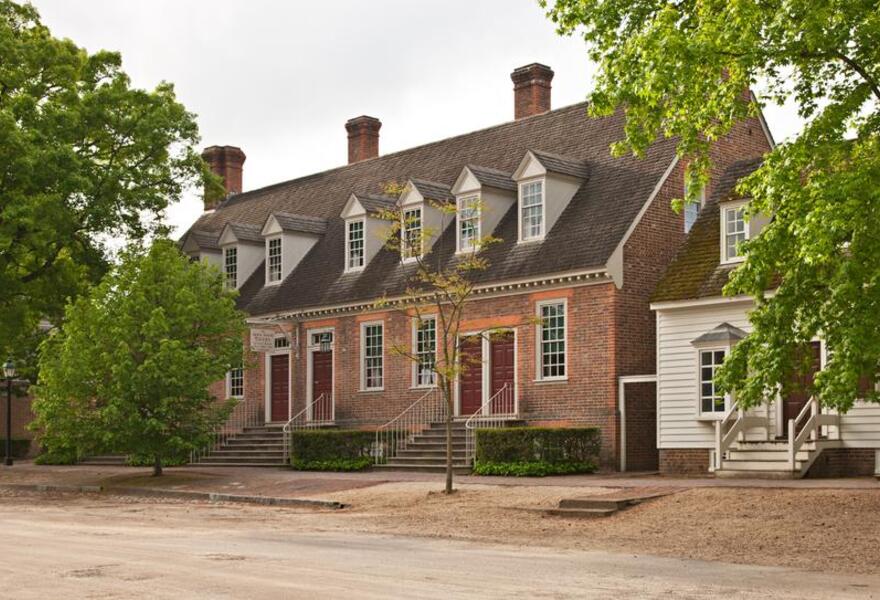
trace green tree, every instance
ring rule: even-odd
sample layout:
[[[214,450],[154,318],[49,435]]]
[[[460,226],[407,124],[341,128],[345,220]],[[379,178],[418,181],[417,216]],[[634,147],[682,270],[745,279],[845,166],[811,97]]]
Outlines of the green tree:
[[[110,239],[138,239],[157,230],[165,207],[190,184],[198,183],[206,172],[194,148],[199,138],[194,116],[176,101],[172,85],[163,82],[152,91],[135,89],[122,69],[119,54],[105,51],[90,54],[69,40],[53,37],[31,5],[0,0],[0,257],[0,356],[21,346],[42,318],[58,324],[67,299],[80,293],[107,269],[103,240]]]
[[[805,353],[796,350],[815,336],[822,336],[829,350],[827,365],[814,384],[824,404],[846,411],[858,397],[880,402],[877,392],[864,381],[875,381],[880,361],[880,109],[880,14],[876,2],[864,0],[683,0],[557,0],[547,13],[562,34],[582,34],[599,71],[589,110],[602,115],[621,108],[626,114],[625,139],[614,146],[614,152],[639,154],[659,136],[677,137],[679,154],[690,160],[688,189],[697,190],[709,171],[708,147],[739,119],[757,111],[760,102],[792,103],[805,123],[801,133],[770,151],[760,169],[740,183],[737,191],[750,200],[747,215],[766,214],[773,218],[759,237],[745,244],[746,262],[732,274],[724,293],[753,295],[757,304],[750,316],[755,331],[735,348],[718,377],[725,390],[736,389],[738,401],[746,407],[761,403],[797,370]],[[766,89],[762,99],[744,93],[749,89]]]
[[[63,327],[53,332],[41,347],[39,382],[36,391],[34,428],[41,432],[41,443],[50,455],[68,456],[100,451],[149,457],[154,466],[154,475],[161,474],[164,459],[184,455],[193,449],[204,446],[211,431],[225,419],[232,407],[229,402],[218,402],[208,391],[209,384],[223,378],[230,366],[241,364],[244,316],[234,305],[234,292],[225,289],[221,273],[205,263],[189,261],[170,240],[159,239],[147,251],[137,247],[123,252],[121,261],[91,291],[67,306]]]

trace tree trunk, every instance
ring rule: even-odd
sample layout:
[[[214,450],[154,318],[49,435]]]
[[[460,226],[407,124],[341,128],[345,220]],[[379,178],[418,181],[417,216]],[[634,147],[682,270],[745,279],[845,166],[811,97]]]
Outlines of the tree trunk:
[[[452,434],[453,412],[447,401],[446,428],[446,471],[445,494],[453,494],[453,457]]]
[[[163,471],[162,460],[160,456],[156,455],[154,459],[153,471],[152,476],[161,476]]]

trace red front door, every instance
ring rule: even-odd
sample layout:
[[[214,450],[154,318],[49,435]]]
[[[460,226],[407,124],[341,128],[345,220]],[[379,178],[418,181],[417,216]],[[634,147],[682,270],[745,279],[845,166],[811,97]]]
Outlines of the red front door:
[[[271,399],[271,411],[270,420],[277,422],[285,422],[290,418],[289,411],[289,356],[285,353],[280,355],[273,355],[270,357]]]
[[[332,402],[333,362],[332,351],[317,351],[312,353],[312,399],[314,403],[311,418],[316,421],[332,421]]]
[[[479,410],[482,405],[482,338],[478,336],[470,336],[463,339],[460,343],[460,358],[461,370],[459,387],[460,397],[460,415],[465,416],[470,416]]]
[[[514,332],[505,332],[505,333],[493,335],[490,342],[490,356],[491,374],[490,378],[491,410],[492,414],[511,414],[515,413],[513,388],[514,384]]]
[[[783,393],[783,436],[787,437],[788,427],[788,421],[797,417],[812,395],[812,387],[815,374],[821,369],[821,346],[819,342],[812,342],[804,351],[809,353],[810,359],[809,369],[805,372],[795,372]],[[801,353],[797,357],[798,362],[796,366],[800,367]]]

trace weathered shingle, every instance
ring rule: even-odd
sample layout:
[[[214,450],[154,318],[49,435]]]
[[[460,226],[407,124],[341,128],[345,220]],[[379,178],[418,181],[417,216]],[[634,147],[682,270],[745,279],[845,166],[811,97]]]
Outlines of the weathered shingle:
[[[410,180],[412,184],[424,198],[442,203],[454,201],[455,198],[451,192],[451,188],[444,184],[415,178]]]
[[[703,207],[684,244],[660,281],[652,297],[652,302],[663,302],[723,295],[722,291],[736,265],[721,264],[720,255],[720,214],[719,203],[725,200],[734,198],[735,187],[739,180],[756,170],[762,162],[761,157],[735,162],[725,170],[711,196]]]
[[[304,215],[299,215],[283,212],[274,212],[272,214],[282,230],[292,232],[309,233],[323,235],[326,231],[327,227],[327,223],[326,219]]]
[[[468,165],[468,168],[481,185],[503,190],[516,191],[518,186],[513,180],[510,173],[495,169],[474,165]]]
[[[395,201],[380,195],[387,184],[415,179],[452,186],[465,165],[477,165],[474,175],[492,182],[485,184],[516,190],[510,176],[531,147],[589,165],[589,181],[577,192],[542,243],[517,244],[517,217],[515,205],[503,216],[493,235],[501,240],[484,253],[491,266],[476,278],[485,283],[584,269],[602,268],[675,156],[675,140],[662,139],[651,146],[643,158],[610,156],[609,146],[623,137],[624,115],[619,112],[609,117],[587,118],[585,103],[530,117],[247,192],[229,198],[212,213],[204,214],[193,228],[219,232],[227,222],[262,224],[270,213],[280,212],[326,219],[327,231],[281,285],[263,286],[252,294],[242,292],[240,305],[253,315],[372,300],[385,294],[403,294],[412,265],[403,265],[395,254],[383,248],[359,274],[344,273],[344,222],[339,215],[353,192],[373,213]],[[455,228],[451,224],[433,245],[433,253],[440,262],[455,260]]]
[[[207,231],[192,229],[186,235],[192,239],[195,244],[200,250],[215,251],[220,251],[218,232]]]
[[[535,157],[544,167],[549,172],[568,175],[583,179],[587,179],[589,175],[589,165],[585,162],[556,154],[537,150],[530,151]]]

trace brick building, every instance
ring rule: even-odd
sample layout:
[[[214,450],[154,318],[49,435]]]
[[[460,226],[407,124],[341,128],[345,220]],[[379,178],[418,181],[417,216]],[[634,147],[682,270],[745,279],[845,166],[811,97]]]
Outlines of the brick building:
[[[624,117],[587,118],[585,103],[550,110],[552,70],[534,63],[513,71],[515,121],[391,154],[379,155],[380,120],[364,116],[347,121],[348,165],[242,193],[243,151],[231,146],[208,148],[205,159],[226,181],[228,197],[210,204],[181,241],[186,253],[218,265],[240,293],[239,302],[264,340],[261,352],[250,352],[246,369],[233,371],[215,390],[217,396],[237,396],[264,422],[283,423],[296,416],[346,427],[375,428],[391,420],[431,390],[430,355],[437,343],[429,318],[418,322],[397,310],[376,310],[376,299],[402,297],[414,265],[382,245],[379,211],[398,202],[381,194],[390,181],[406,185],[402,202],[414,222],[438,230],[423,251],[442,264],[453,260],[483,234],[501,239],[483,252],[490,268],[475,275],[478,293],[466,309],[463,331],[499,330],[494,336],[464,337],[461,348],[483,365],[464,374],[456,389],[456,414],[461,417],[500,410],[527,424],[600,426],[604,466],[637,470],[657,468],[656,403],[653,383],[634,378],[621,402],[622,380],[656,373],[656,327],[648,298],[685,238],[691,217],[673,212],[669,200],[682,195],[684,166],[675,156],[675,140],[657,140],[641,159],[610,156],[609,145],[623,137]],[[713,145],[712,155],[720,173],[736,161],[762,155],[771,145],[763,120],[750,117]],[[392,344],[405,345],[424,359],[424,365],[388,352]],[[512,401],[502,409],[488,400],[508,392]],[[455,216],[436,211],[436,203],[455,203]]]

